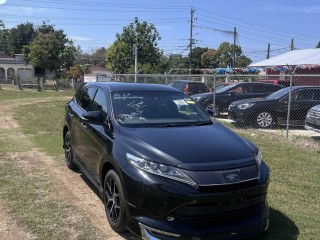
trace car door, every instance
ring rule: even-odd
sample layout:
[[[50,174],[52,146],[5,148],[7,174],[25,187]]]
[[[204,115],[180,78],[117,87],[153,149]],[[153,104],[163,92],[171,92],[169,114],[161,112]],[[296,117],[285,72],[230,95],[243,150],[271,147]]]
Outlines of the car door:
[[[302,89],[294,93],[293,92],[292,99],[290,116],[290,120],[299,122],[300,121],[304,121],[308,111],[311,107],[315,105],[315,99],[316,89],[308,88],[306,89]]]
[[[75,99],[75,103],[72,107],[72,115],[70,127],[71,129],[71,138],[72,146],[74,154],[78,161],[85,161],[84,157],[85,155],[85,147],[87,144],[87,139],[83,136],[85,136],[87,131],[86,126],[83,120],[83,114],[89,110],[95,94],[98,88],[95,87],[85,87],[76,93]]]
[[[112,135],[110,134],[111,128],[108,124],[108,119],[107,119],[110,115],[110,105],[109,107],[110,98],[109,94],[105,90],[98,88],[91,105],[89,111],[98,111],[102,113],[104,117],[104,124],[91,123],[89,122],[85,123],[86,131],[83,131],[83,135],[82,137],[86,139],[85,141],[86,145],[82,147],[86,148],[85,149],[84,156],[86,164],[98,182],[99,171],[99,167],[104,158],[110,156],[112,145]]]

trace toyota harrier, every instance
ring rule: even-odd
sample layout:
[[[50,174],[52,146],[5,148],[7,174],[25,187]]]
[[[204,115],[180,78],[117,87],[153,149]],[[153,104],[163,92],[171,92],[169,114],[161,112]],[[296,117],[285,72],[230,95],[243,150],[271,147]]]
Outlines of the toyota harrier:
[[[269,179],[269,171],[258,148],[251,142],[233,132],[223,125],[217,122],[188,96],[176,89],[166,86],[148,84],[99,82],[85,84],[65,106],[66,113],[63,134],[66,165],[71,169],[79,168],[97,188],[102,196],[108,221],[113,230],[117,232],[128,230],[144,239],[237,239],[254,235],[264,232],[268,226],[269,213],[266,198]]]

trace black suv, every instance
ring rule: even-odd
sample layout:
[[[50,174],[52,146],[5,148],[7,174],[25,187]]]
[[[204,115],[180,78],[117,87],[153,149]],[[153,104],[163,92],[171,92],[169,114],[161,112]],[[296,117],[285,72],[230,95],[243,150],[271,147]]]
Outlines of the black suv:
[[[242,122],[248,125],[253,125],[262,128],[271,128],[274,124],[281,125],[285,125],[287,122],[288,105],[289,99],[290,87],[287,87],[267,96],[266,98],[254,99],[248,99],[231,103],[229,107],[229,117],[237,122]],[[320,87],[314,86],[293,86],[292,89],[291,96],[290,125],[304,125],[308,110],[312,107],[320,103]]]
[[[231,239],[240,239],[264,232],[268,228],[269,212],[266,199],[269,180],[269,169],[265,163],[259,150],[254,144],[214,120],[207,112],[181,91],[167,86],[151,84],[108,82],[87,83],[78,90],[74,98],[65,105],[66,112],[63,133],[66,165],[71,169],[78,167],[97,188],[102,196],[109,224],[118,233],[127,229],[145,239]]]
[[[190,95],[201,93],[210,92],[210,90],[204,83],[196,81],[188,80],[174,80],[174,81],[168,84],[168,85],[178,89],[184,92],[185,94]]]
[[[217,116],[223,112],[227,112],[230,104],[234,101],[243,99],[256,98],[264,97],[280,89],[284,88],[284,86],[280,85],[265,83],[252,83],[234,83],[217,90],[215,93],[215,115]],[[213,93],[204,93],[200,94],[192,95],[191,97],[202,106],[205,108],[212,108],[214,99]]]

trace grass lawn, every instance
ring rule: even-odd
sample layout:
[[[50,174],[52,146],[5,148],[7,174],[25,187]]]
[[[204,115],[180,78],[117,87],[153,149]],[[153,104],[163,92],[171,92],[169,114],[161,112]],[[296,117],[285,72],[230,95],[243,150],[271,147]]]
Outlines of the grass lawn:
[[[238,133],[255,143],[261,150],[264,158],[271,170],[271,174],[268,198],[270,209],[270,224],[269,229],[266,234],[257,237],[254,239],[319,239],[320,231],[320,143],[311,139],[305,138],[301,138],[286,140],[282,135],[270,134],[256,130],[252,130],[239,129],[229,126]],[[61,132],[63,123],[64,113],[63,107],[66,100],[53,100],[49,102],[28,105],[17,108],[14,116],[22,127],[25,134],[30,137],[36,146],[55,158],[60,159],[63,153],[62,148],[62,136]],[[10,94],[0,90],[0,100],[11,100],[24,98],[37,97],[41,98],[59,96],[63,95],[68,96],[72,93],[57,93],[17,91],[10,91]],[[11,150],[9,145],[0,147],[1,154]],[[2,181],[0,187],[5,189],[10,182]],[[29,196],[35,201],[38,196]],[[39,227],[46,228],[46,226],[36,226]]]

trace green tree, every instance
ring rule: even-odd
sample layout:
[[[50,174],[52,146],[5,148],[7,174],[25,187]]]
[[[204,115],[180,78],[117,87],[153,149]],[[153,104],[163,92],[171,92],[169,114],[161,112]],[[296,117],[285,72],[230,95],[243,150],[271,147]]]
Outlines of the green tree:
[[[120,34],[116,34],[116,41],[107,49],[106,58],[107,66],[113,70],[118,73],[126,73],[130,71],[132,65],[134,65],[133,48],[134,43],[138,49],[138,62],[142,65],[146,64],[150,64],[152,69],[156,69],[156,66],[159,64],[162,53],[157,46],[157,42],[160,38],[159,34],[156,28],[153,24],[149,24],[145,21],[139,22],[138,18],[135,18],[135,20],[127,26],[123,28],[123,32]],[[118,57],[115,55],[119,55]]]
[[[217,56],[217,51],[213,49],[209,49],[209,50],[205,52],[201,55],[201,59],[202,65],[204,68],[216,68],[218,67]]]
[[[218,67],[225,67],[229,66],[230,67],[246,67],[242,65],[247,63],[251,61],[250,59],[246,57],[242,54],[242,50],[240,46],[231,44],[227,42],[223,42],[219,47],[217,50],[217,61],[219,62]],[[235,51],[235,66],[233,66],[233,47]]]
[[[122,41],[115,41],[107,50],[106,57],[107,67],[117,73],[127,73],[129,70],[131,65],[132,67],[133,65],[132,53],[132,49],[129,45]]]
[[[206,47],[195,47],[194,49],[193,47],[192,54],[192,68],[195,69],[203,68],[204,67],[202,63],[201,57],[203,53],[207,52],[209,49]],[[190,54],[191,53],[189,53],[188,58]],[[189,68],[189,65],[188,66]]]
[[[35,36],[35,31],[34,27],[32,23],[27,22],[27,23],[17,25],[16,27],[10,29],[8,36],[8,41],[10,45],[9,49],[10,55],[23,53],[23,48],[31,43]]]
[[[9,55],[10,55],[10,53],[9,48],[10,48],[8,39],[9,31],[10,30],[6,29],[5,25],[1,19],[0,21],[0,51],[2,51]]]
[[[320,40],[316,46],[316,48],[320,48]]]
[[[28,50],[30,54],[26,58],[31,60],[31,61],[36,68],[51,70],[56,70],[64,67],[68,67],[72,66],[74,61],[76,49],[73,45],[73,43],[69,41],[63,31],[63,30],[57,30],[52,31],[38,31],[38,34],[32,42]],[[26,53],[26,48],[24,50]]]

